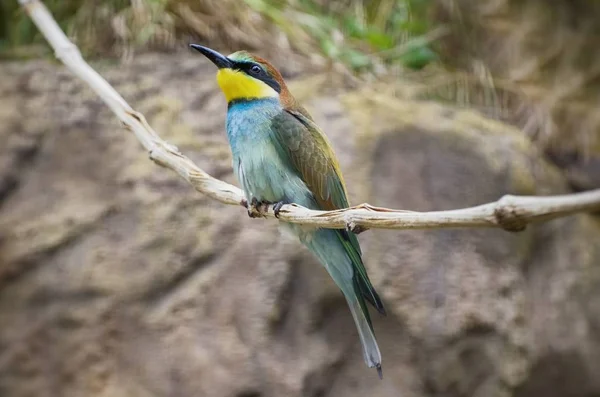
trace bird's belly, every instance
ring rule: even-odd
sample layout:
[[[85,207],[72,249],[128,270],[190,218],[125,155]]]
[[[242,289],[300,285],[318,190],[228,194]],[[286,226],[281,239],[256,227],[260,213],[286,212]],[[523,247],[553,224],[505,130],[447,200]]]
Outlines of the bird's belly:
[[[274,203],[279,201],[292,202],[305,206],[311,206],[312,194],[304,182],[290,167],[283,162],[273,146],[269,143],[265,142],[261,144],[248,145],[245,151],[234,157],[233,166],[238,180],[242,187],[248,200],[255,198],[259,201],[265,201]]]
[[[270,135],[271,119],[276,115],[283,111],[278,101],[273,99],[236,103],[228,109],[227,130],[228,136],[233,156],[233,168],[237,178],[248,200],[255,198],[260,201],[277,202],[281,201],[292,202],[309,207],[314,207],[312,194],[293,167],[282,158],[275,148]]]

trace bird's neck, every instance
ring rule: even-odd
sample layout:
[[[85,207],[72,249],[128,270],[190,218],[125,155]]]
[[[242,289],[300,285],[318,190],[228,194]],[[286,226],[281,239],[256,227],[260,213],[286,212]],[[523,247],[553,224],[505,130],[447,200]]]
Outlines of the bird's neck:
[[[239,98],[228,101],[228,109],[229,111],[233,110],[237,111],[250,110],[256,111],[257,110],[276,107],[277,108],[281,108],[281,104],[278,98],[270,97],[263,98]]]

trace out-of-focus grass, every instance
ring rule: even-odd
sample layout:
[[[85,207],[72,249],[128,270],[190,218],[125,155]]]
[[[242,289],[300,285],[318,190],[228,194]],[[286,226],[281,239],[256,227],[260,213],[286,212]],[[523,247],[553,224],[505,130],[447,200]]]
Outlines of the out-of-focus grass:
[[[598,69],[589,56],[593,47],[598,24],[593,23],[599,11],[595,1],[582,9],[570,1],[555,2],[551,7],[535,1],[524,2],[522,6],[508,0],[465,1],[403,0],[42,0],[49,8],[61,26],[88,58],[129,57],[134,51],[153,50],[173,50],[191,39],[222,49],[246,49],[257,52],[281,64],[300,52],[320,66],[324,58],[336,67],[342,65],[362,76],[358,81],[371,83],[373,75],[389,84],[392,93],[417,86],[411,94],[420,99],[441,101],[457,106],[477,109],[492,117],[512,123],[523,129],[532,139],[542,142],[581,142],[580,147],[591,147],[590,142],[600,142],[599,118],[594,113],[597,103],[593,82],[597,81]],[[52,55],[40,34],[15,0],[0,0],[0,59],[29,58]],[[571,15],[576,15],[586,21],[577,30],[572,27]],[[555,120],[561,121],[566,126],[562,132]],[[577,139],[572,139],[573,131],[581,131]],[[409,69],[421,69],[427,65],[431,67],[409,73]]]
[[[123,45],[141,47],[146,47],[155,42],[166,41],[172,37],[173,24],[172,17],[166,10],[167,0],[106,0],[101,2],[94,0],[41,0],[49,9],[63,30],[70,36],[75,38],[79,47],[87,56],[115,55]],[[45,41],[38,30],[15,0],[0,2],[0,57],[38,57]]]
[[[405,73],[394,73],[395,69],[420,69],[436,60],[436,54],[432,49],[432,42],[441,30],[441,26],[430,26],[428,13],[431,0],[105,0],[43,0],[62,27],[76,42],[87,57],[128,56],[132,51],[148,49],[169,50],[179,45],[177,39],[188,40],[190,36],[220,48],[256,50],[264,54],[283,48],[283,53],[289,53],[286,42],[297,52],[317,56],[355,71],[379,74],[393,86],[406,86]],[[461,73],[449,72],[438,64],[428,71],[411,73],[409,80],[422,82],[414,95],[420,98],[446,102],[463,107],[475,107],[496,118],[507,119],[506,112],[531,107],[521,105],[522,95],[509,90],[503,94],[485,66],[481,64],[482,73]],[[6,57],[35,57],[48,50],[36,28],[15,1],[0,2],[0,59],[3,51]],[[527,111],[523,119],[531,120]]]
[[[354,70],[372,70],[382,66],[397,65],[418,69],[437,59],[428,37],[427,8],[430,0],[343,0],[335,1],[313,0],[180,0],[108,0],[100,2],[93,0],[43,0],[63,29],[76,40],[85,55],[113,55],[126,49],[167,49],[173,46],[177,37],[190,33],[205,39],[218,39],[238,48],[274,45],[279,36],[274,31],[282,31],[290,44],[300,52],[317,53],[334,62],[340,62]],[[16,0],[0,3],[0,53],[7,57],[39,55],[38,47],[29,53],[18,50],[44,42],[35,27],[19,7]]]
[[[171,49],[177,45],[177,39],[195,37],[205,43],[223,48],[256,50],[264,54],[270,49],[284,48],[282,38],[298,52],[323,58],[333,63],[341,64],[354,71],[380,74],[391,86],[406,85],[394,69],[420,69],[436,60],[436,54],[432,49],[432,43],[442,28],[430,26],[428,16],[431,0],[103,0],[44,0],[61,26],[77,43],[86,56],[123,56],[136,50],[153,49]],[[499,118],[496,114],[505,109],[499,102],[497,89],[490,78],[480,78],[479,74],[467,77],[433,66],[432,72],[410,74],[410,80],[422,82],[416,97],[447,102],[467,107],[476,107]],[[35,27],[14,0],[0,6],[0,55],[4,49],[7,57],[37,57],[46,47],[41,45],[44,41]]]
[[[429,0],[353,0],[332,2],[309,0],[289,0],[285,2],[274,0],[245,0],[251,7],[269,18],[284,29],[290,37],[299,36],[298,29],[306,32],[317,43],[319,51],[329,58],[343,63],[354,69],[361,69],[373,67],[376,61],[384,64],[399,63],[406,67],[419,69],[437,58],[425,36],[429,28],[426,17]]]

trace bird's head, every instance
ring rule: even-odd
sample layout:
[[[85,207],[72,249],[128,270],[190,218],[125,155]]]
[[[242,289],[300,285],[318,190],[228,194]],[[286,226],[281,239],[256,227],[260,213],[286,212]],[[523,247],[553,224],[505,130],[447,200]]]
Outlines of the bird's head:
[[[268,61],[244,51],[238,51],[226,57],[218,52],[206,47],[195,44],[189,45],[204,55],[218,67],[217,81],[228,102],[240,100],[249,100],[267,98],[278,98],[284,105],[294,101],[289,92],[279,71],[272,66]]]

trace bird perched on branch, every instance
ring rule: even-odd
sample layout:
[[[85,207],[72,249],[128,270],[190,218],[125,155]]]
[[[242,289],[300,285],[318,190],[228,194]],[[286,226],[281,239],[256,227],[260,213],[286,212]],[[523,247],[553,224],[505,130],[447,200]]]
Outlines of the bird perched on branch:
[[[307,112],[290,93],[280,73],[268,61],[244,51],[238,51],[227,57],[209,48],[192,43],[191,47],[203,54],[218,67],[217,81],[226,98],[228,105],[226,130],[233,157],[233,170],[244,191],[250,214],[265,204],[272,204],[276,217],[284,204],[296,203],[308,208],[318,210],[331,210],[349,207],[347,193],[338,162],[327,138]],[[358,240],[354,234],[345,230],[322,229],[281,222],[284,226],[296,234],[304,245],[315,254],[344,294],[357,327],[362,345],[364,360],[369,367],[375,367],[382,378],[381,358],[366,302],[372,304],[381,314],[386,315],[381,300],[370,281],[363,263]]]

